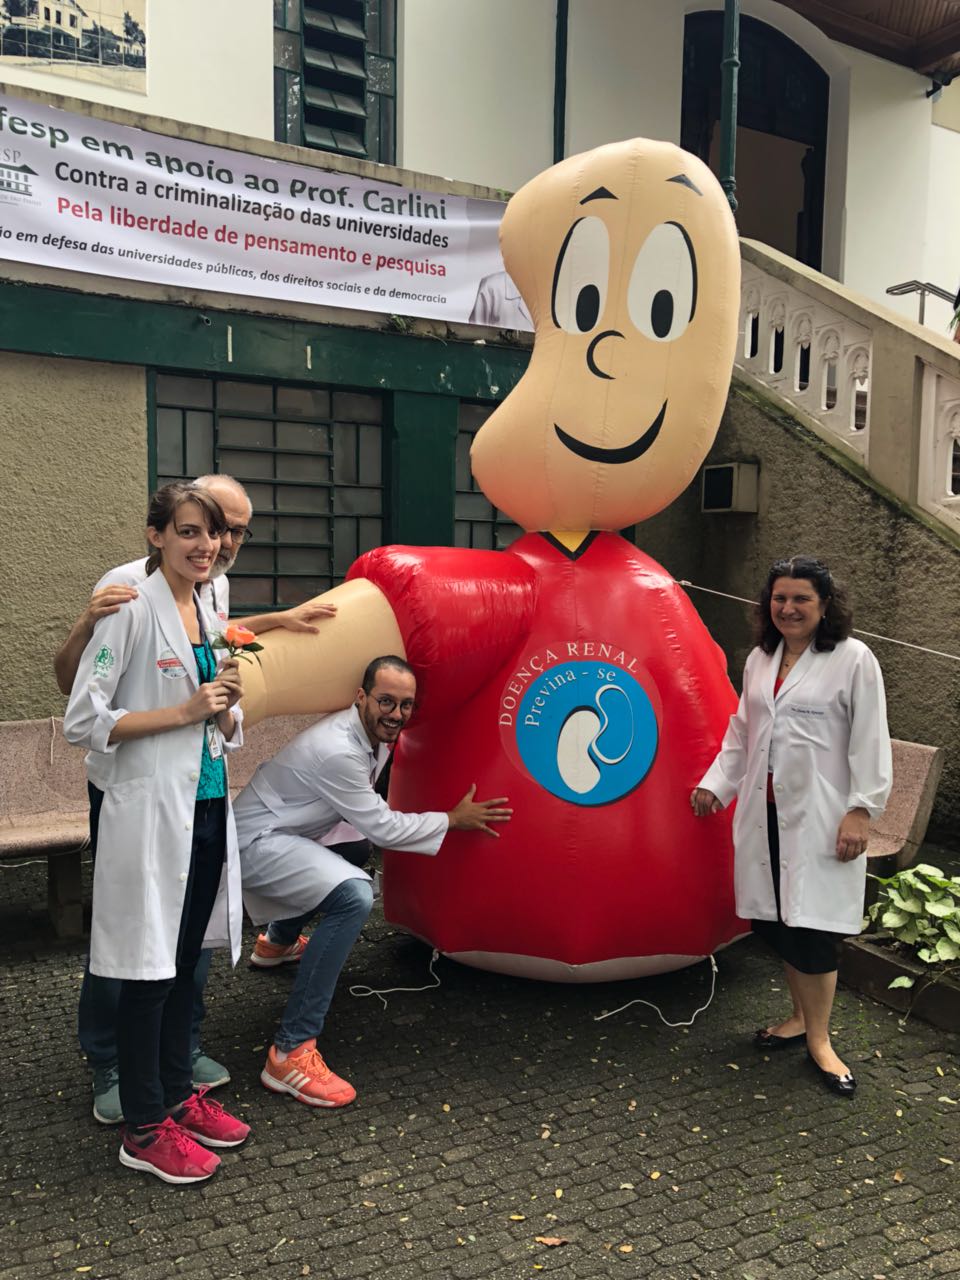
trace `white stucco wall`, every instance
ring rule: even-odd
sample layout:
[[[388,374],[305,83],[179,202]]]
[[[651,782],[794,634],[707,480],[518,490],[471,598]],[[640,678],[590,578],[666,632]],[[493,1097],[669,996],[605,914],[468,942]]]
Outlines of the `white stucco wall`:
[[[931,179],[927,212],[926,241],[922,279],[954,292],[960,285],[960,134],[951,129],[934,126],[931,132]],[[942,334],[946,332],[952,313],[952,305],[928,297],[926,323]]]
[[[149,0],[147,11],[147,93],[128,92],[68,75],[60,75],[0,61],[0,80],[10,86],[23,86],[166,118],[260,138],[273,139],[273,2],[266,0]]]
[[[555,35],[555,0],[485,0],[477,5],[453,0],[400,0],[398,18],[398,164],[402,167],[513,191],[552,163]]]
[[[921,276],[925,269],[928,208],[933,180],[932,157],[934,132],[930,102],[924,95],[930,81],[909,70],[852,49],[845,50],[851,63],[848,159],[845,210],[846,230],[842,282],[916,320],[917,297],[893,298],[885,294],[885,287]]]
[[[571,0],[569,11],[566,134],[566,154],[575,154],[611,141],[640,136],[680,143],[680,130],[684,19],[683,6],[670,0]]]

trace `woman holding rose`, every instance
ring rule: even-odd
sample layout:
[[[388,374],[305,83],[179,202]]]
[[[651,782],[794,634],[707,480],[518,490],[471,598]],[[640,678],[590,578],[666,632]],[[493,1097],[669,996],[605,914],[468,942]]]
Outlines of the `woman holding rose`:
[[[218,669],[210,639],[212,619],[204,611],[195,587],[209,575],[225,524],[222,511],[208,491],[180,482],[166,485],[151,498],[147,520],[148,576],[136,599],[99,621],[83,656],[64,719],[67,740],[88,747],[87,775],[104,793],[94,877],[90,972],[122,980],[118,1014],[119,1087],[125,1125],[120,1152],[121,1163],[178,1184],[208,1179],[221,1162],[210,1148],[239,1146],[250,1129],[191,1084],[192,977],[202,946],[231,945],[234,964],[239,954],[241,915],[239,861],[224,755],[242,744],[238,663],[231,655]]]

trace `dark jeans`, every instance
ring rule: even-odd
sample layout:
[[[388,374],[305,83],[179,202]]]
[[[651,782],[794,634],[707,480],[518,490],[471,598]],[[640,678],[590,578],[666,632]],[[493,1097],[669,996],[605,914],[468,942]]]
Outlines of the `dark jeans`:
[[[201,946],[219,888],[226,849],[226,808],[224,799],[198,801],[195,810],[191,861],[178,940],[176,977],[154,981],[122,980],[118,1007],[117,1036],[121,1107],[128,1125],[134,1127],[160,1123],[170,1111],[193,1094],[190,1034],[194,995],[194,973],[201,954]]]
[[[117,1060],[117,1013],[121,984],[120,980],[90,974],[88,957],[85,966],[78,1008],[78,1035],[81,1047],[91,1068],[114,1066]],[[194,1055],[199,1049],[200,1026],[205,1015],[203,995],[213,956],[212,950],[204,950],[195,969],[191,1045]],[[92,852],[95,857],[100,812],[104,793],[88,782],[90,834]]]

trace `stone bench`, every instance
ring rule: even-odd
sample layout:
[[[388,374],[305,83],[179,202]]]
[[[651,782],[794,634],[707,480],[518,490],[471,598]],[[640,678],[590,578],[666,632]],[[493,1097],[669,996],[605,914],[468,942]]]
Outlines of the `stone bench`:
[[[892,743],[894,782],[884,813],[871,824],[867,854],[872,864],[868,868],[871,873],[886,876],[912,864],[925,837],[943,765],[943,749],[894,739]]]
[[[48,906],[56,933],[63,937],[79,937],[83,931],[81,860],[89,846],[84,751],[72,747],[63,739],[61,719],[52,717],[44,720],[0,722],[0,860],[27,860],[44,856],[48,862]],[[893,740],[894,786],[885,814],[870,828],[869,853],[873,873],[886,875],[912,862],[924,838],[942,766],[942,749]],[[314,716],[267,719],[251,730],[245,747],[230,758],[231,793],[235,793],[247,783],[258,765],[314,720]]]
[[[59,937],[77,937],[83,934],[82,857],[89,849],[88,812],[83,750],[68,745],[62,734],[62,719],[53,717],[42,720],[0,722],[0,860],[29,861],[37,857],[48,859],[48,906],[54,929]],[[278,717],[254,727],[244,748],[230,758],[231,793],[235,794],[251,777],[258,764],[274,755],[288,740],[312,722],[315,717]]]

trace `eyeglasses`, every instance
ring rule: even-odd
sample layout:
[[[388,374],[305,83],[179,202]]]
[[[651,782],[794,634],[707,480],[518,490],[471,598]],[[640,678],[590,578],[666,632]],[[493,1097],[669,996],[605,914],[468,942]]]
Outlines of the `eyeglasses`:
[[[410,715],[415,708],[416,704],[413,699],[405,699],[398,704],[395,698],[388,695],[381,696],[373,696],[373,700],[377,703],[382,711],[388,714],[399,707],[402,715]]]
[[[247,526],[240,525],[225,527],[221,536],[228,533],[234,542],[245,543],[253,537],[252,530]]]

